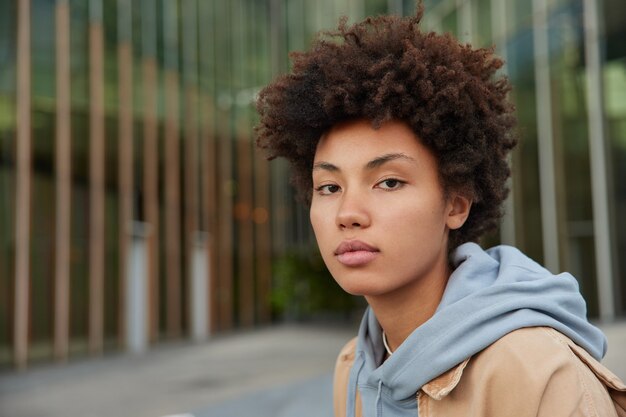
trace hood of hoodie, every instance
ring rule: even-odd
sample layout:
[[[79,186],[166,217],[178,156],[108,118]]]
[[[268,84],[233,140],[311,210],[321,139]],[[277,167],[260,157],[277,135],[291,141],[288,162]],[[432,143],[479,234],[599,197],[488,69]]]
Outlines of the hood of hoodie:
[[[416,416],[416,393],[423,385],[491,344],[511,331],[524,327],[539,326],[552,327],[567,336],[597,359],[601,359],[606,351],[606,340],[602,332],[586,320],[586,303],[580,294],[577,279],[566,273],[554,275],[513,247],[499,246],[486,251],[473,243],[467,243],[458,247],[452,255],[453,269],[441,301],[434,315],[411,334],[381,366],[384,351],[381,328],[372,310],[368,308],[365,313],[359,331],[354,365],[351,371],[348,390],[347,416],[354,417],[356,389],[360,391],[364,417],[385,415],[387,417]]]

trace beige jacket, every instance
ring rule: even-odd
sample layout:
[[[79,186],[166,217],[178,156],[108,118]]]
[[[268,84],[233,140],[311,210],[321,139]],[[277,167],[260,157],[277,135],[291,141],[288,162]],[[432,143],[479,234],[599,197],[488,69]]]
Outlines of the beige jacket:
[[[566,417],[626,417],[626,387],[623,382],[568,338],[553,329],[545,327],[534,327],[517,330],[503,337],[484,350],[476,354],[423,386],[417,394],[418,417]],[[334,385],[334,405],[335,417],[345,417],[348,379],[355,353],[356,337],[342,349],[336,363]],[[356,409],[357,417],[361,417],[361,401],[357,392]]]

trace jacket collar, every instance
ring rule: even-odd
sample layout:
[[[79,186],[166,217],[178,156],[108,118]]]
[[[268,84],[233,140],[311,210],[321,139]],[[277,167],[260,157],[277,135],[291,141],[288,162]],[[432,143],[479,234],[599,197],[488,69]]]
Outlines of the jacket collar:
[[[440,400],[449,394],[459,383],[464,370],[471,358],[471,357],[464,361],[422,386],[421,390],[430,397],[435,400]]]

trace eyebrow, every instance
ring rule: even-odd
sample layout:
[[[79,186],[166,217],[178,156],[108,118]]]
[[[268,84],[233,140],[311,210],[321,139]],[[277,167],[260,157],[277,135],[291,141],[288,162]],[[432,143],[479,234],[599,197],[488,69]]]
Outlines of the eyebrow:
[[[391,154],[386,154],[376,158],[370,161],[366,164],[366,168],[369,170],[380,167],[381,166],[388,162],[400,159],[405,160],[412,162],[416,162],[415,159],[403,153],[389,153]]]
[[[330,163],[326,162],[317,162],[319,163],[315,163],[312,170],[314,171],[317,170],[324,170],[332,172],[336,172],[340,171],[339,167]]]
[[[366,170],[371,170],[379,167],[389,162],[396,160],[406,160],[412,162],[416,162],[415,159],[403,153],[390,153],[375,158],[368,162],[365,166]],[[324,170],[332,172],[338,172],[342,170],[335,165],[328,162],[323,161],[314,164],[313,171],[318,170]]]

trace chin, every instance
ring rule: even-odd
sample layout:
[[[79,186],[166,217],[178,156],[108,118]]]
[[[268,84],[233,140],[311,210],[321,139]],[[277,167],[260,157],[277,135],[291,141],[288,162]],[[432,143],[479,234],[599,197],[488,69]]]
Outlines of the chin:
[[[381,286],[380,280],[372,280],[361,277],[340,277],[338,278],[333,274],[338,285],[346,292],[355,296],[376,296],[384,294],[392,290],[386,287]]]

